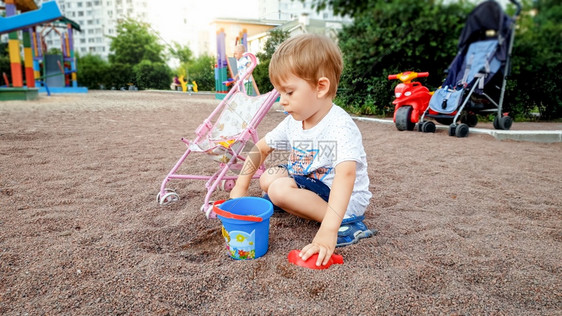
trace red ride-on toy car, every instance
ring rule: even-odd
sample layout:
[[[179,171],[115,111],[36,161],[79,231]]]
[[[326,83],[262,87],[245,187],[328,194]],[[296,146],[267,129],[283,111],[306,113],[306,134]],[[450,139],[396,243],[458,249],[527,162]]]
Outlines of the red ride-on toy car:
[[[399,79],[401,81],[395,88],[395,100],[392,102],[395,106],[394,115],[393,119],[397,129],[401,131],[406,130],[413,130],[416,124],[419,120],[420,115],[427,109],[432,93],[424,86],[419,82],[412,82],[413,79],[430,76],[428,72],[416,72],[408,71],[406,72],[387,76],[389,80]]]

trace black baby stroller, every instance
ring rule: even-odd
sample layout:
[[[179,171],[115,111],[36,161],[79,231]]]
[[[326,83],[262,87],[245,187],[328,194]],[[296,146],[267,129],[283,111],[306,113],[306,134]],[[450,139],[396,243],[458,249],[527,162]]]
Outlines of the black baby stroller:
[[[464,137],[468,135],[469,128],[477,125],[477,114],[496,113],[493,125],[495,129],[509,130],[512,124],[512,118],[502,111],[502,107],[506,84],[506,80],[509,70],[509,62],[514,40],[515,26],[515,21],[521,10],[521,4],[515,0],[510,0],[517,8],[513,17],[508,16],[496,1],[490,0],[478,5],[470,14],[460,36],[457,55],[449,67],[447,76],[442,86],[432,96],[428,107],[421,117],[418,130],[424,132],[435,132],[435,126],[433,122],[424,119],[430,117],[442,124],[449,125],[449,136]]]

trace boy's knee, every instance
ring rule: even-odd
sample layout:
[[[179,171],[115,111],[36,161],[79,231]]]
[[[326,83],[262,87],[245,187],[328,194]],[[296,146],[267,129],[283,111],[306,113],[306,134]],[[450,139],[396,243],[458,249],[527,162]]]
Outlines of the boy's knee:
[[[272,202],[277,205],[281,205],[284,198],[289,194],[289,190],[296,187],[292,178],[287,177],[285,178],[279,178],[274,181],[270,184],[267,192]]]
[[[269,168],[261,175],[259,180],[260,186],[260,187],[263,191],[268,192],[271,184],[273,182],[280,178],[282,178],[286,176],[286,171],[282,170],[278,167],[272,167],[274,168]]]
[[[268,189],[271,182],[271,180],[266,177],[265,172],[259,179],[260,188],[265,192],[268,192]]]

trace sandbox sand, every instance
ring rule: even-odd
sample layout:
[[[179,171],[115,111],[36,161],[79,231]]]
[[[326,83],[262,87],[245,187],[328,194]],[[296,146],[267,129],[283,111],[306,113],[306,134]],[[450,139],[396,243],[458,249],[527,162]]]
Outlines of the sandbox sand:
[[[378,235],[337,251],[346,261],[321,272],[291,265],[287,260],[288,251],[305,246],[313,237],[319,224],[276,213],[271,219],[269,252],[258,260],[238,261],[228,258],[218,220],[207,220],[199,209],[206,191],[203,181],[173,180],[168,185],[179,193],[181,200],[166,207],[155,202],[162,180],[186,149],[180,137],[193,138],[193,132],[218,103],[212,96],[157,92],[90,92],[86,95],[42,96],[36,101],[0,102],[0,315],[200,315],[204,314],[253,315],[405,315],[434,314],[455,315],[562,315],[562,143],[551,144],[497,140],[490,136],[471,134],[466,138],[449,137],[444,129],[432,134],[397,131],[393,125],[357,121],[368,156],[372,198],[364,223],[380,231]],[[202,155],[184,164],[186,172],[210,174],[217,166]],[[276,125],[285,115],[272,110],[259,127],[260,136]],[[214,200],[227,198],[227,192],[217,191]],[[256,182],[250,192],[257,196],[261,194]]]

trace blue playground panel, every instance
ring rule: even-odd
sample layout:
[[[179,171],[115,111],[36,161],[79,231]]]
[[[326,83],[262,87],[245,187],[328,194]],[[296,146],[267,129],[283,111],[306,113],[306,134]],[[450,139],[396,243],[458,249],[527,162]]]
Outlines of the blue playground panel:
[[[27,12],[21,14],[8,17],[0,17],[0,34],[7,33],[40,24],[45,23],[56,20],[62,17],[62,14],[58,6],[55,1],[51,1],[43,3],[40,9]]]

